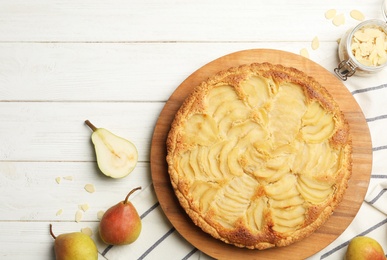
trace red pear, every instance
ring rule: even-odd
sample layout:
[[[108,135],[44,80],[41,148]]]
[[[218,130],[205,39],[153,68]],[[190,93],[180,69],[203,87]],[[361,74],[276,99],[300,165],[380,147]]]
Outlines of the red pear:
[[[129,196],[134,192],[142,188],[138,187],[129,192],[124,201],[122,201],[108,209],[104,214],[100,222],[99,229],[99,233],[101,238],[106,244],[113,245],[124,245],[132,243],[139,237],[142,227],[141,219],[136,209],[133,205],[129,200]]]

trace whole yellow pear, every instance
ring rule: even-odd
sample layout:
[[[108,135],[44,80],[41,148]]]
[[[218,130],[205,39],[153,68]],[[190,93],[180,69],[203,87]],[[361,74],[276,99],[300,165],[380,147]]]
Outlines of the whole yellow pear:
[[[347,249],[345,257],[345,260],[386,260],[386,258],[383,249],[379,243],[374,239],[369,237],[363,236],[359,236],[354,238],[350,241],[350,242]]]
[[[62,234],[58,236],[55,236],[52,231],[52,225],[50,225],[50,232],[55,240],[54,248],[56,257],[56,260],[98,260],[98,253],[97,248],[93,240],[87,235],[80,232],[77,232]]]

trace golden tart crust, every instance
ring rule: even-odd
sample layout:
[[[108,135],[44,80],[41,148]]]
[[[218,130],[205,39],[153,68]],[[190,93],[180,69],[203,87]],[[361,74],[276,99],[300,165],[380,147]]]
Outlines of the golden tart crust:
[[[338,106],[324,87],[313,79],[297,69],[268,63],[255,63],[232,68],[218,73],[202,83],[188,96],[177,113],[171,127],[167,140],[167,154],[168,170],[173,188],[180,203],[194,223],[207,233],[218,239],[235,246],[261,250],[272,247],[286,246],[311,234],[327,220],[343,197],[351,171],[351,141],[348,124]]]

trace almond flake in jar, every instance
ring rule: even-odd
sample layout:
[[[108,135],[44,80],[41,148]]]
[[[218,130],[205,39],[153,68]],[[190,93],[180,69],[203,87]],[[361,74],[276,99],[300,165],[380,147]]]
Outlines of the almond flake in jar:
[[[361,76],[371,75],[382,71],[387,65],[387,0],[383,0],[382,11],[384,20],[376,19],[372,19],[364,21],[357,25],[356,27],[345,32],[340,41],[338,50],[338,54],[340,61],[338,65],[334,70],[337,76],[344,81],[355,74]],[[350,16],[355,19],[357,18],[362,19],[361,15],[353,11]]]
[[[358,62],[366,66],[378,66],[382,65],[387,62],[387,35],[383,28],[376,26],[368,26],[361,28],[355,32],[352,39],[351,48],[352,53]]]

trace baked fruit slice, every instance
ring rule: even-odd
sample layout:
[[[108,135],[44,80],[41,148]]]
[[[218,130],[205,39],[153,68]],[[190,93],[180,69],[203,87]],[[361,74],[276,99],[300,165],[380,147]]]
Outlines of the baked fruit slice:
[[[311,234],[327,220],[343,197],[351,172],[351,141],[348,124],[338,106],[326,89],[308,75],[293,68],[267,63],[256,63],[233,68],[218,73],[196,87],[179,109],[171,126],[167,141],[167,155],[168,169],[172,185],[179,202],[194,223],[207,233],[218,239],[235,246],[261,250],[272,247],[286,246],[304,238]]]

